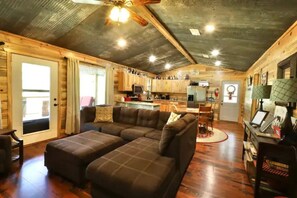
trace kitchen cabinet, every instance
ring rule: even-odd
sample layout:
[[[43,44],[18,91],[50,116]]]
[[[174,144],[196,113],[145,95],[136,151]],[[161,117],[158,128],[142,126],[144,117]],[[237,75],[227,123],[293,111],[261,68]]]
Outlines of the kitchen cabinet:
[[[187,91],[187,86],[189,85],[190,81],[188,80],[163,80],[153,79],[152,82],[152,92],[167,93],[186,93]]]
[[[123,72],[125,71],[120,71],[118,74],[118,90],[121,91],[132,91],[132,86],[133,84],[142,85],[144,90],[148,89],[147,88],[147,86],[148,78],[143,76],[139,76],[131,73]]]

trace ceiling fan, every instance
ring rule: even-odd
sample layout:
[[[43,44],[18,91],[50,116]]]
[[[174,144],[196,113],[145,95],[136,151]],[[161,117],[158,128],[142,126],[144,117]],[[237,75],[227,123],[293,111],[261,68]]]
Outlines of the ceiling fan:
[[[113,8],[112,8],[109,16],[106,20],[105,24],[108,24],[112,22],[112,21],[120,23],[124,23],[128,21],[129,17],[131,17],[134,21],[143,26],[146,26],[148,23],[144,18],[140,16],[132,10],[129,8],[132,6],[142,6],[150,4],[156,4],[161,2],[161,0],[71,0],[75,3],[89,4],[100,5],[104,5],[113,6]]]

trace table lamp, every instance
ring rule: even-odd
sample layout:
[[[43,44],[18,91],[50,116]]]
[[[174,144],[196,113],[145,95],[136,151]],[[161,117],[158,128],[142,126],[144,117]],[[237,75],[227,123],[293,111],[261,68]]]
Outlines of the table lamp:
[[[263,111],[263,99],[268,99],[270,98],[271,88],[273,86],[269,85],[257,85],[259,86],[254,86],[253,88],[252,95],[252,99],[259,99],[260,101],[259,100],[260,105],[259,110]]]
[[[297,78],[293,78],[295,79],[279,79],[275,80],[272,86],[272,89],[270,99],[272,101],[279,102],[285,104],[286,104],[287,109],[287,113],[281,129],[283,135],[281,136],[285,135],[285,136],[293,132],[293,128],[291,120],[291,117],[293,113],[293,109],[296,107],[297,97]]]

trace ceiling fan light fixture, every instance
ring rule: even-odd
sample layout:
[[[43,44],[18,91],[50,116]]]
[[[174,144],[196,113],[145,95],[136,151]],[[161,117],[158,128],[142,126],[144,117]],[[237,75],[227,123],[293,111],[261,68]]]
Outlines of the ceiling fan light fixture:
[[[129,11],[125,8],[117,6],[114,6],[111,11],[110,15],[109,16],[112,21],[124,23],[127,22],[130,16],[130,15]]]

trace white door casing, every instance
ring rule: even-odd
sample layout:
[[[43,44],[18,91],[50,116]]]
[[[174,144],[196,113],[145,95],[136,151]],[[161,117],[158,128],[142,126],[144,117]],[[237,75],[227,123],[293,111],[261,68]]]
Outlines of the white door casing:
[[[57,104],[58,100],[58,62],[52,61],[15,54],[12,54],[12,128],[17,130],[17,136],[24,140],[24,144],[30,144],[41,141],[57,137],[57,127],[58,107],[53,104]],[[50,114],[49,129],[32,133],[27,134],[23,134],[23,122],[22,83],[22,63],[26,63],[48,67],[50,68]],[[34,76],[31,77],[34,78]]]
[[[220,116],[220,120],[238,122],[239,115],[240,109],[240,94],[241,86],[240,88],[241,82],[239,81],[224,81],[222,82],[221,93],[221,97]]]

